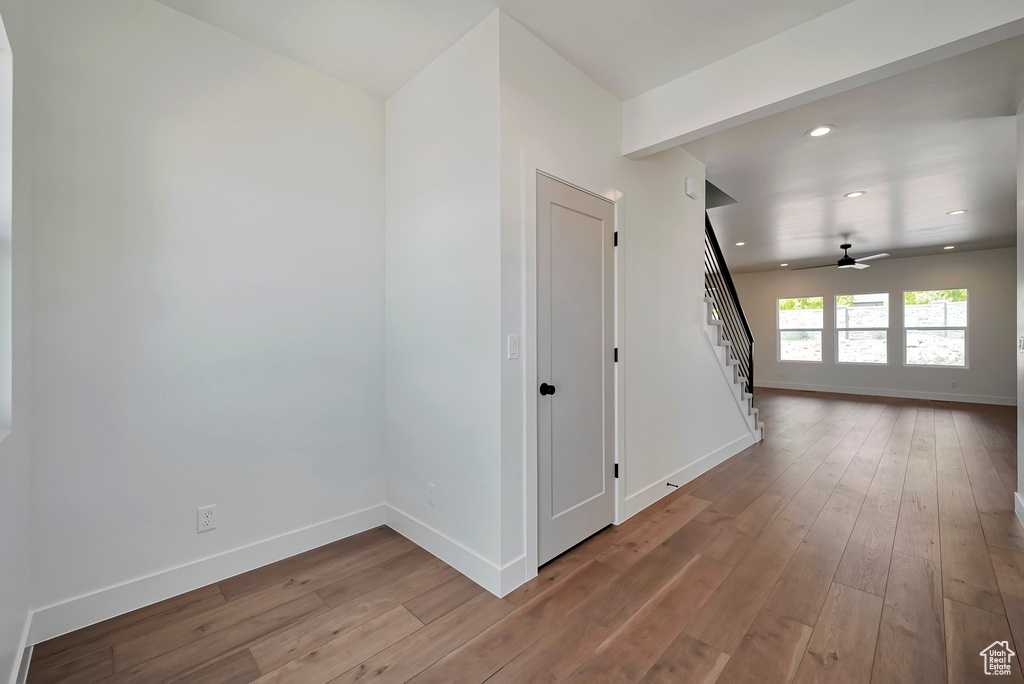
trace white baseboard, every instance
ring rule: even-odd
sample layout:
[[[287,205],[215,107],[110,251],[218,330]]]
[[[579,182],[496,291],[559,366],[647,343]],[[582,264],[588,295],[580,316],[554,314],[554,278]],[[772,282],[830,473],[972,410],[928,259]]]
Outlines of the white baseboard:
[[[675,490],[667,486],[668,482],[679,485],[685,484],[729,458],[757,442],[758,438],[752,434],[745,434],[740,437],[698,459],[692,463],[647,486],[626,498],[620,512],[622,517],[615,524],[620,524],[638,512]]]
[[[31,617],[30,642],[34,644],[154,603],[318,547],[384,524],[386,503],[375,506],[167,570],[35,610]]]
[[[952,393],[898,390],[886,389],[819,385],[796,383],[756,381],[755,388],[768,388],[861,395],[930,400],[1015,406],[1017,402],[1016,397],[1009,397]]]
[[[26,684],[28,680],[28,675],[34,646],[28,646],[22,650],[22,658],[18,669],[15,673],[15,684]]]
[[[1014,508],[1017,519],[1024,525],[1024,499],[1021,498],[1020,492],[1014,492]]]
[[[533,577],[537,575],[537,569],[535,566],[531,572],[527,565],[527,558],[524,553],[523,555],[501,567],[500,590],[498,596],[502,597],[515,589]]]
[[[379,505],[144,577],[129,581],[35,610],[26,621],[23,639],[25,645],[39,643],[55,637],[199,588],[364,531],[385,524],[450,565],[495,595],[504,596],[530,578],[525,554],[503,565],[499,565],[389,503]],[[665,483],[684,484],[756,442],[754,435],[746,434],[644,488],[626,499],[621,522],[671,492]],[[10,682],[16,682],[16,671],[11,674]]]
[[[14,660],[8,680],[12,684],[23,684],[27,681],[28,669],[31,657],[32,650],[32,646],[29,641],[32,618],[31,612],[25,616],[25,621],[19,643],[15,653],[21,653],[21,658]]]
[[[503,596],[524,582],[528,578],[525,554],[501,567],[437,530],[387,503],[376,506],[154,574],[126,582],[36,610],[27,618],[22,645],[39,643],[55,637],[158,602],[367,530],[385,524],[450,565],[492,593]],[[16,682],[16,671],[11,674],[10,682]]]
[[[387,505],[386,521],[389,526],[416,544],[442,560],[490,592],[500,597],[508,593],[526,580],[526,559],[525,554],[502,566],[495,563],[441,532],[392,505]]]

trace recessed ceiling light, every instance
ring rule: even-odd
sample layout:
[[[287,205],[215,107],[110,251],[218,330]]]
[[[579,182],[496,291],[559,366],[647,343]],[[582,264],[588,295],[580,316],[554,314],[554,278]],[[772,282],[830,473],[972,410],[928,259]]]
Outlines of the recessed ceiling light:
[[[779,265],[782,267],[787,267],[788,265],[788,263],[783,263]]]
[[[957,209],[959,210],[955,210],[947,212],[948,215],[956,216],[964,214],[968,211],[964,209]]]
[[[811,137],[821,137],[827,135],[833,131],[836,127],[830,124],[822,124],[811,129],[805,134]]]
[[[866,191],[862,191],[858,190],[859,191],[853,191],[845,194],[844,197],[849,198],[857,198],[862,196],[866,194]]]
[[[951,245],[950,246],[946,246],[942,249],[947,250],[952,250],[956,247]]]
[[[736,246],[743,246],[747,243],[743,242],[738,242],[737,241]]]

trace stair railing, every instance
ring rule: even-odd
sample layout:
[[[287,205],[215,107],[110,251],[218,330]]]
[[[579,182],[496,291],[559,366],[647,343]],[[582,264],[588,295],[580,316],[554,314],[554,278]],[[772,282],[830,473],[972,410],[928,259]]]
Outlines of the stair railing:
[[[715,317],[722,322],[722,336],[731,343],[731,355],[739,364],[744,377],[747,391],[753,395],[754,375],[754,356],[753,349],[754,339],[746,317],[742,309],[736,289],[708,215],[705,212],[705,295],[714,300],[713,312]]]

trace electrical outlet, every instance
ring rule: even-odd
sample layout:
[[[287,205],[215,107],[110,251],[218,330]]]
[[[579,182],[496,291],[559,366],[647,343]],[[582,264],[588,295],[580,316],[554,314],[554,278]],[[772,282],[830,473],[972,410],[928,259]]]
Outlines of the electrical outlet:
[[[217,509],[216,504],[197,508],[197,533],[203,533],[215,529],[217,524]]]
[[[435,495],[435,484],[427,482],[427,503],[432,506],[434,506],[436,502]]]
[[[957,380],[956,382],[955,380],[951,382],[951,387],[952,389],[956,389],[957,387]]]

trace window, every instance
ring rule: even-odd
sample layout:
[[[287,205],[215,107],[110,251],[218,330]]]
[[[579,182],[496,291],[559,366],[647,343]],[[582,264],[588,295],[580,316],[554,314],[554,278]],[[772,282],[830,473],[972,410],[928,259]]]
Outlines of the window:
[[[964,289],[913,291],[904,293],[905,365],[952,367],[967,367],[967,319],[968,291]]]
[[[878,294],[836,295],[836,329],[837,363],[887,364],[887,330],[889,326],[889,293]]]
[[[824,297],[816,297],[778,299],[778,348],[780,361],[822,362],[822,331],[824,318],[823,305]]]

